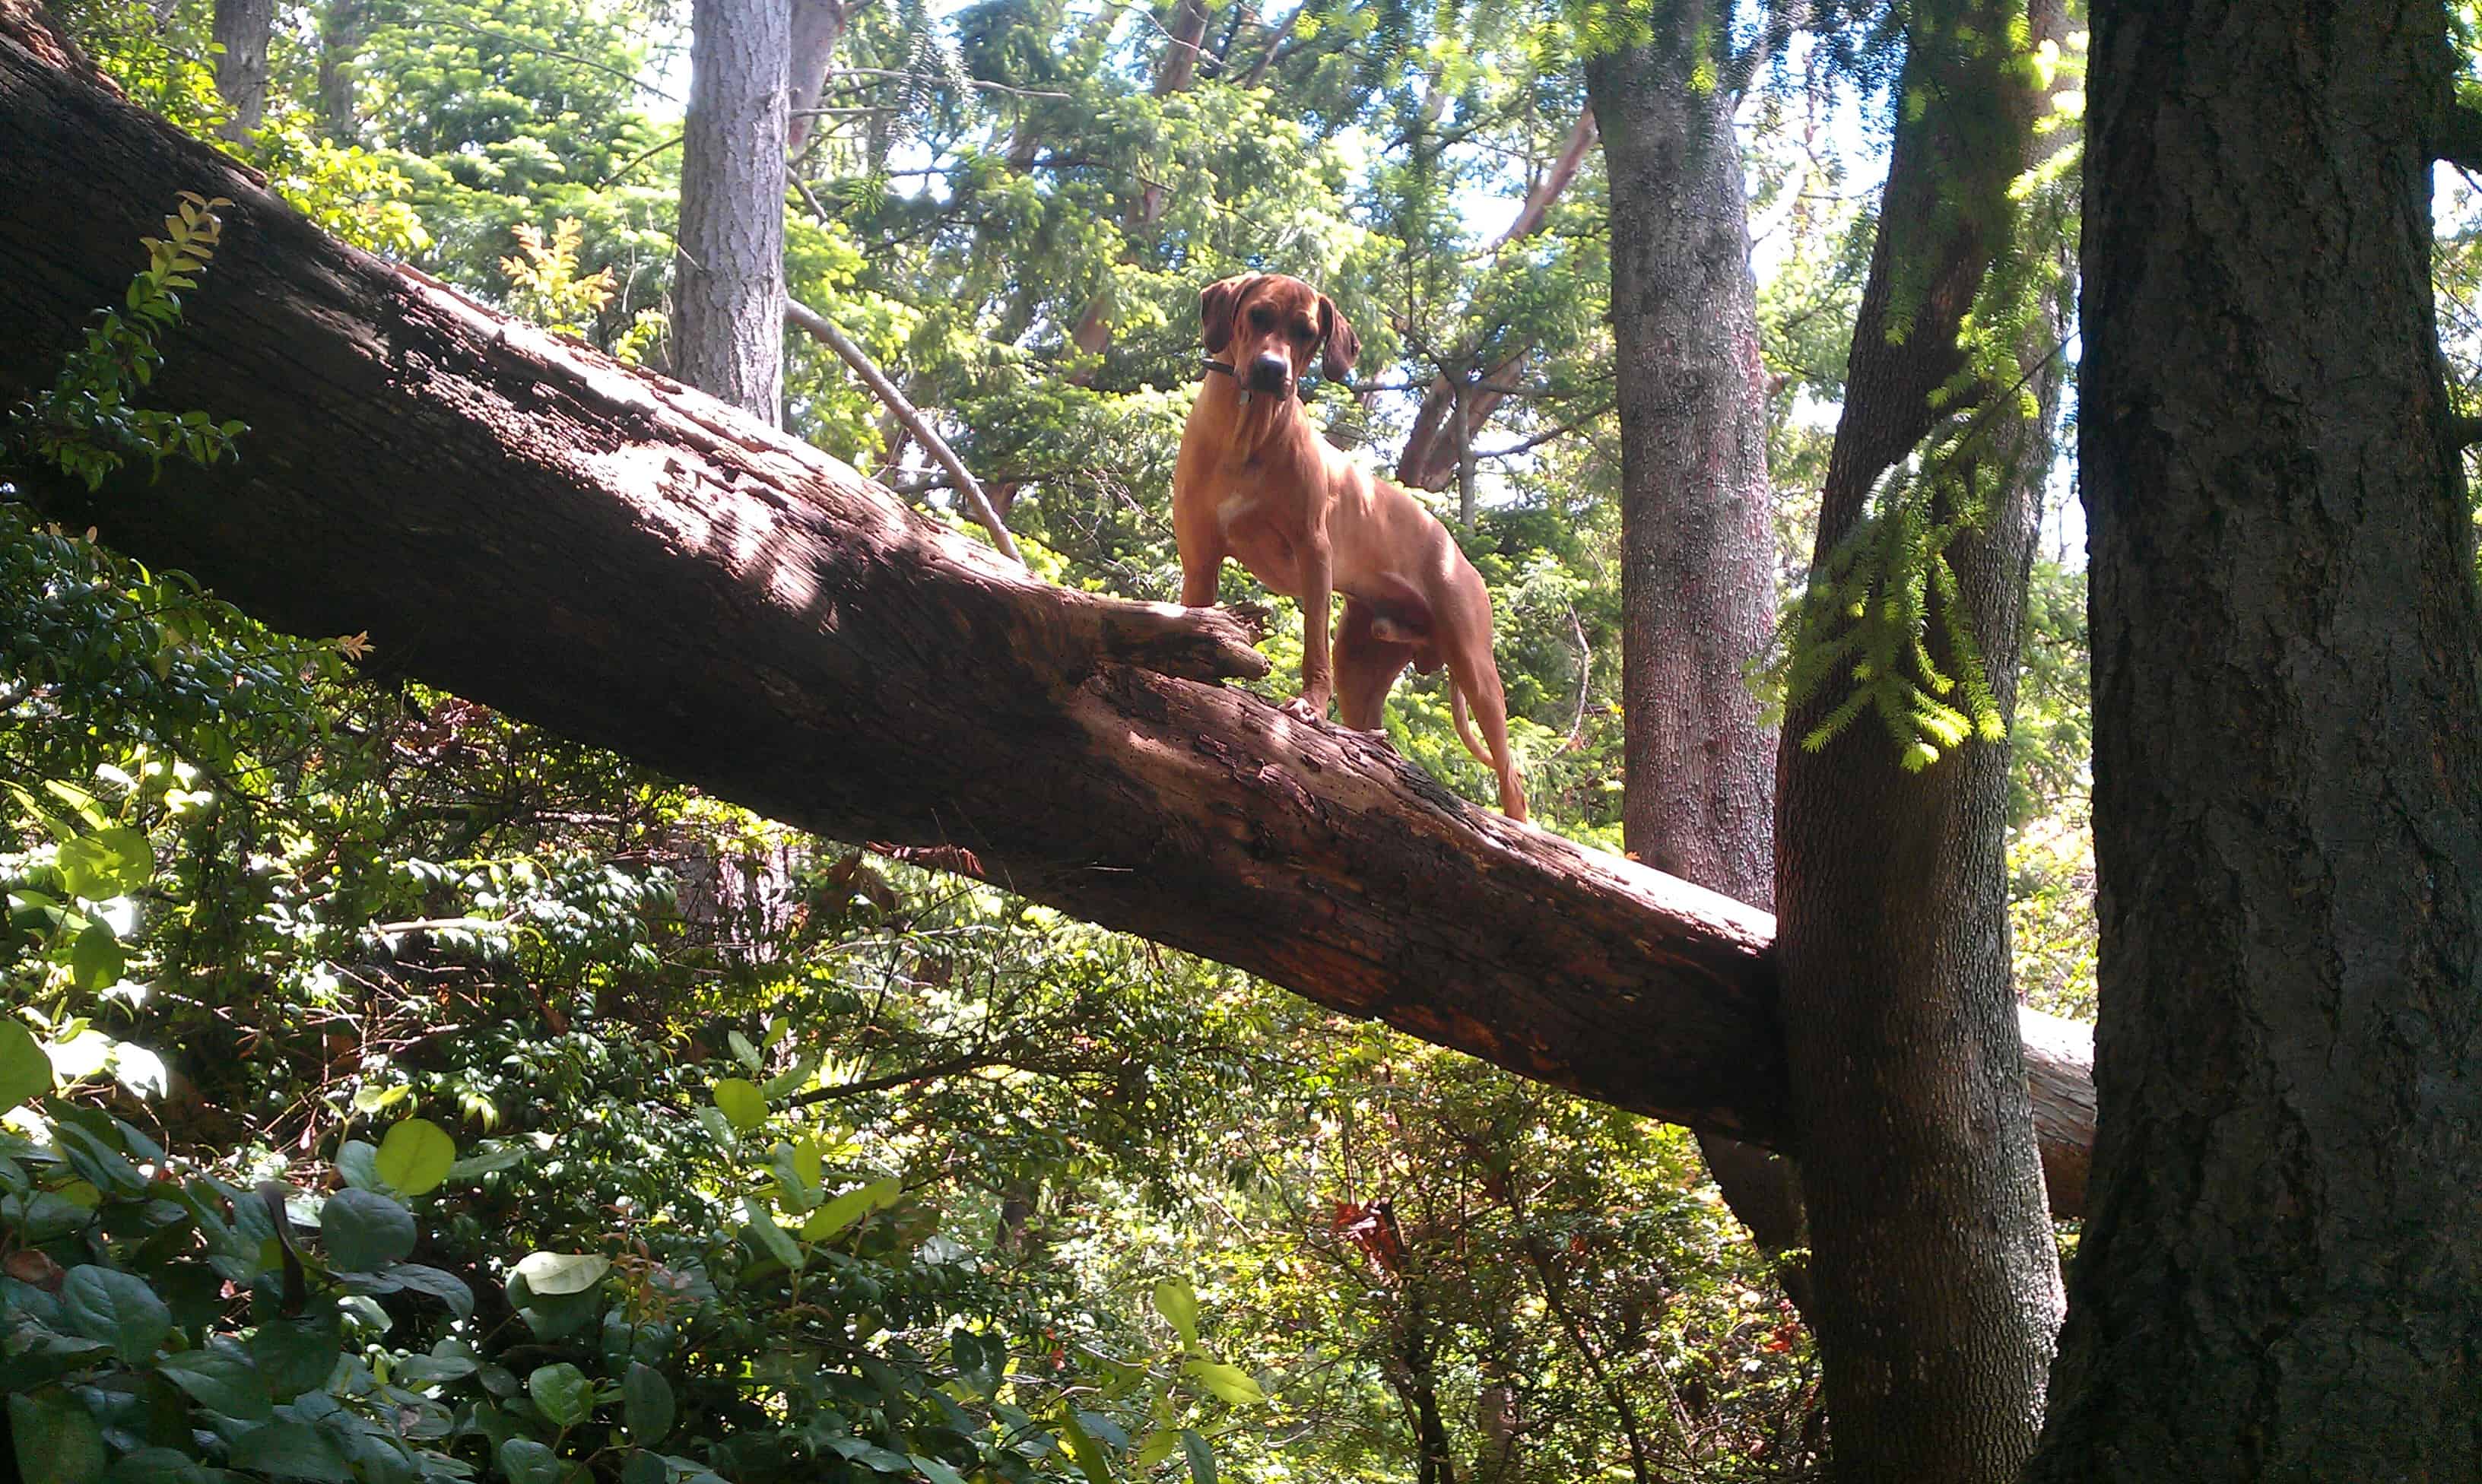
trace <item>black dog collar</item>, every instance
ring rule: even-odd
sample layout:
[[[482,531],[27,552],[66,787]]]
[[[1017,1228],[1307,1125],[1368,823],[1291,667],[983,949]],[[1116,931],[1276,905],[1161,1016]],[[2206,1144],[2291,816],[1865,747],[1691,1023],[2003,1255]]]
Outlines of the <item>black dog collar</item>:
[[[1201,358],[1201,365],[1206,372],[1235,378],[1237,384],[1237,374],[1232,366],[1211,356]],[[1296,394],[1298,399],[1307,403],[1312,390],[1324,382],[1320,378],[1307,377],[1296,378]]]

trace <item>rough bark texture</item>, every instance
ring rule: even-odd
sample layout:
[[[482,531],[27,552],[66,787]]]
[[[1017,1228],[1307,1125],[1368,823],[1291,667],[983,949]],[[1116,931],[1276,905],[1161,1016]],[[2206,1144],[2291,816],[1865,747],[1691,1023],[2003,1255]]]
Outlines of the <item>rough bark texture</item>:
[[[2031,1125],[2008,950],[2004,852],[2007,749],[1971,742],[1920,772],[1903,772],[1886,731],[1864,716],[1815,753],[1796,744],[1841,696],[1820,695],[1788,716],[1780,768],[1778,890],[1783,1021],[1812,1249],[1813,1322],[1821,1344],[1836,1478],[1924,1484],[1985,1484],[2013,1479],[2034,1445],[2062,1289]],[[1963,366],[1956,331],[2009,231],[2008,185],[2029,162],[2037,94],[2004,42],[2021,6],[1969,3],[1914,7],[1901,93],[1915,104],[1899,118],[1870,277],[1854,335],[1845,400],[1821,509],[1820,563],[1862,517],[1872,482],[1943,416],[1928,397]],[[2004,714],[2013,700],[2017,638],[2034,527],[2026,480],[2008,480],[1978,533],[1950,547],[1963,618],[1976,638]],[[2003,460],[2026,430],[1992,429],[1982,447]],[[2060,36],[2063,16],[2037,3],[2036,33]]]
[[[1770,641],[1775,624],[1776,549],[1745,189],[1729,97],[1689,85],[1714,16],[1704,4],[1683,3],[1662,13],[1664,34],[1650,44],[1594,57],[1586,67],[1595,118],[1609,120],[1602,145],[1610,186],[1612,300],[1623,467],[1623,688],[1626,724],[1624,826],[1627,849],[1646,864],[1760,907],[1774,904],[1774,738],[1744,673]],[[1734,1212],[1772,1255],[1807,1245],[1794,1167],[1762,1150],[1702,1134],[1702,1152]],[[1808,1287],[1797,1265],[1784,1278],[1805,1304]]]
[[[787,125],[786,74],[792,0],[693,0],[692,82],[684,135],[672,363],[679,378],[774,426],[780,423],[785,287],[783,272],[783,161]]]
[[[241,142],[263,120],[268,84],[268,54],[275,9],[274,0],[217,0],[212,24],[213,39],[224,48],[216,65],[217,91],[234,111],[221,132],[228,139]]]
[[[2471,520],[2448,437],[2432,296],[2429,140],[2447,108],[2450,55],[2436,0],[2270,6],[2123,1],[2096,5],[2085,215],[2081,454],[2092,554],[2103,1136],[2037,1481],[2460,1480],[2482,1476],[2482,716]]]
[[[71,515],[153,562],[186,567],[267,620],[299,634],[373,633],[383,664],[632,756],[773,816],[844,839],[961,847],[937,859],[1095,921],[1253,970],[1320,1001],[1619,1106],[1768,1141],[1785,1132],[1767,914],[1465,805],[1383,748],[1200,680],[1264,670],[1228,617],[1069,592],[1026,579],[825,456],[686,389],[490,315],[423,278],[325,238],[224,158],[119,101],[79,73],[22,0],[0,0],[0,264],[20,332],[0,338],[0,402],[48,381],[94,305],[117,301],[165,204],[183,188],[229,197],[224,248],[188,308],[154,396],[250,422],[240,460],[156,483],[129,479]],[[2061,1139],[2080,1148],[2091,1133],[2064,1103]]]

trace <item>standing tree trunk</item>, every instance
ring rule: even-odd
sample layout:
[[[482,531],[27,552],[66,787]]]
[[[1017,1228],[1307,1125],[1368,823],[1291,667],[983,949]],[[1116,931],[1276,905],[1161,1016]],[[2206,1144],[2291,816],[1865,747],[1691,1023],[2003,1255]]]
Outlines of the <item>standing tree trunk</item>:
[[[868,0],[792,0],[789,32],[787,153],[799,154],[807,142],[815,121],[807,112],[818,105],[834,52],[855,13]]]
[[[672,371],[680,378],[776,426],[780,426],[783,324],[787,308],[783,268],[783,163],[787,124],[786,62],[789,49],[790,0],[693,0],[692,85],[684,139]]]
[[[1486,386],[1466,389],[1463,397],[1445,375],[1436,378],[1419,408],[1397,465],[1395,480],[1406,486],[1439,490],[1465,469],[1471,437],[1487,423],[1506,395],[1489,388],[1507,385],[1520,373],[1531,351],[1530,344],[1506,354],[1481,378]],[[1550,209],[1572,182],[1599,137],[1599,124],[1594,108],[1583,111],[1557,158],[1530,191],[1518,218],[1492,247],[1494,253],[1533,236],[1548,221]],[[1450,421],[1461,402],[1464,416],[1461,428]],[[1642,49],[1627,54],[1651,60],[1651,53]],[[1692,5],[1690,9],[1703,15],[1704,7]],[[1674,86],[1668,73],[1662,86]],[[1746,237],[1746,207],[1742,234]]]
[[[1682,3],[1660,12],[1663,33],[1648,44],[1591,58],[1585,70],[1593,106],[1579,128],[1588,137],[1599,117],[1610,187],[1612,298],[1623,465],[1623,688],[1626,724],[1624,830],[1629,852],[1655,868],[1760,907],[1774,902],[1774,735],[1744,674],[1768,646],[1775,627],[1776,548],[1766,448],[1767,423],[1741,159],[1728,94],[1691,82],[1717,18],[1705,4]],[[1702,1134],[1701,1149],[1734,1212],[1771,1255],[1807,1244],[1792,1164],[1750,1144]],[[1805,1306],[1809,1296],[1799,1269],[1784,1276]],[[1417,434],[1398,474],[1415,463]]]
[[[216,89],[233,110],[233,115],[219,131],[224,137],[240,143],[263,121],[269,75],[268,55],[275,11],[275,0],[217,0],[212,26],[213,40],[224,49],[217,61]]]
[[[1990,1484],[2013,1479],[2034,1446],[2061,1295],[2016,1020],[2006,923],[2004,745],[1969,741],[1921,771],[1903,771],[1888,734],[1866,715],[1814,751],[1800,744],[1842,696],[1827,692],[1792,709],[1780,760],[1777,888],[1785,1035],[1812,1251],[1813,1322],[1822,1349],[1836,1477],[1908,1484]],[[1959,406],[1931,397],[1967,367],[1957,334],[1994,262],[2009,249],[2016,212],[2008,189],[2031,159],[2039,92],[2010,35],[2026,13],[2003,0],[1952,0],[1914,7],[1879,238],[1853,339],[1846,396],[1824,494],[1812,581],[1863,518],[1876,479]],[[2034,525],[2024,479],[2003,478],[1977,531],[1951,545],[1953,615],[1973,637],[2003,716],[2013,700],[2016,646]],[[1994,460],[2029,454],[2045,430],[2020,428],[2010,404],[1980,447]],[[2037,40],[2066,31],[2059,5],[2037,2],[2031,18]]]
[[[2038,1480],[2445,1480],[2482,1477],[2482,704],[2472,527],[2450,433],[2431,293],[2430,144],[2472,124],[2452,111],[2446,20],[2436,0],[2277,6],[2107,0],[2095,6],[2087,196],[2081,458],[2092,550],[2102,1137]]]
[[[354,59],[365,41],[370,24],[370,0],[328,0],[319,15],[319,51],[316,81],[317,106],[322,130],[331,143],[352,143],[359,132],[355,102]]]

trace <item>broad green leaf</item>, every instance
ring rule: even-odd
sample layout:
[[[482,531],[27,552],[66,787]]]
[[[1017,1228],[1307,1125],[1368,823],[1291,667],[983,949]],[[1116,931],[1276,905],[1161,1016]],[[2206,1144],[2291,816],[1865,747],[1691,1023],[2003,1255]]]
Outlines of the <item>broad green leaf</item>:
[[[366,1140],[349,1139],[340,1146],[335,1160],[337,1172],[349,1187],[364,1190],[376,1189],[383,1183],[379,1176],[377,1162],[377,1148]]]
[[[964,1476],[953,1468],[940,1460],[917,1453],[907,1455],[913,1469],[934,1484],[966,1484]]]
[[[143,1278],[100,1266],[85,1264],[70,1268],[60,1293],[64,1320],[73,1333],[110,1344],[120,1359],[133,1365],[150,1358],[172,1327],[170,1309]]]
[[[125,951],[110,927],[103,923],[93,922],[79,934],[72,948],[70,963],[72,985],[83,993],[94,993],[110,987],[121,978],[126,963]]]
[[[538,1251],[521,1260],[515,1267],[516,1274],[524,1279],[529,1289],[536,1295],[553,1297],[584,1292],[601,1282],[611,1266],[610,1259],[592,1254],[559,1254]]]
[[[207,1410],[244,1420],[265,1420],[272,1416],[267,1385],[247,1355],[229,1341],[220,1341],[214,1348],[166,1355],[158,1364],[158,1370]]]
[[[329,1197],[321,1209],[319,1223],[329,1262],[338,1270],[375,1271],[405,1259],[413,1249],[417,1234],[412,1214],[393,1199],[371,1190],[346,1189]]]
[[[734,1057],[753,1072],[757,1071],[762,1065],[759,1052],[738,1029],[727,1029],[727,1044]]]
[[[97,1421],[76,1399],[55,1388],[40,1392],[12,1393],[8,1398],[9,1419],[18,1474],[25,1484],[98,1484],[106,1472],[106,1447]]]
[[[69,893],[94,901],[138,892],[149,883],[154,873],[154,859],[151,846],[144,832],[124,825],[100,830],[61,845],[57,857]]]
[[[797,1271],[804,1265],[801,1251],[792,1239],[775,1220],[763,1200],[753,1195],[744,1195],[742,1203],[750,1229],[760,1246],[789,1270]]]
[[[1180,1434],[1181,1444],[1186,1454],[1193,1484],[1216,1484],[1217,1474],[1212,1453],[1206,1440],[1194,1429],[1185,1429]]]
[[[304,1423],[288,1419],[279,1419],[258,1425],[240,1435],[232,1444],[229,1457],[232,1469],[284,1477],[325,1481],[329,1484],[350,1484],[355,1474],[337,1444],[324,1433]]]
[[[527,1390],[535,1404],[554,1425],[566,1429],[583,1423],[591,1414],[594,1406],[594,1384],[576,1366],[564,1362],[537,1367],[528,1377]]]
[[[247,1342],[248,1351],[273,1394],[291,1397],[325,1385],[339,1364],[342,1341],[338,1318],[333,1313],[291,1318],[277,1317],[261,1324]]]
[[[743,1079],[724,1079],[715,1083],[712,1094],[715,1105],[737,1133],[747,1133],[766,1122],[767,1106],[765,1097],[754,1084]]]
[[[550,1447],[533,1439],[511,1438],[500,1445],[497,1457],[501,1472],[510,1484],[556,1484],[561,1471],[559,1461]]]
[[[671,1471],[662,1456],[643,1448],[634,1451],[622,1469],[621,1475],[622,1484],[669,1484]]]
[[[1199,1304],[1192,1287],[1186,1280],[1174,1278],[1160,1281],[1153,1289],[1153,1303],[1159,1314],[1171,1324],[1186,1345],[1195,1345],[1198,1341]]]
[[[849,1227],[869,1211],[892,1204],[901,1195],[901,1182],[891,1177],[868,1184],[846,1192],[824,1204],[806,1219],[802,1228],[804,1238],[815,1241],[828,1239]]]
[[[6,1110],[50,1091],[55,1083],[51,1063],[30,1031],[14,1018],[0,1017],[0,1110]]]
[[[645,1445],[656,1443],[671,1431],[675,1419],[675,1400],[670,1382],[661,1372],[642,1363],[632,1362],[623,1380],[623,1419],[631,1439]]]
[[[357,1113],[368,1115],[378,1113],[412,1096],[414,1090],[409,1084],[396,1083],[386,1085],[367,1084],[356,1091],[352,1100],[353,1109]]]
[[[198,1461],[171,1447],[151,1446],[140,1448],[124,1456],[114,1465],[107,1475],[107,1484],[207,1484],[208,1476],[204,1468]]]
[[[459,1159],[451,1165],[447,1179],[462,1182],[470,1181],[480,1176],[511,1168],[523,1161],[527,1152],[520,1148],[505,1147]]]
[[[1268,1399],[1257,1382],[1246,1372],[1235,1367],[1201,1358],[1193,1358],[1185,1363],[1184,1369],[1220,1399],[1236,1405],[1260,1403]]]
[[[1108,1461],[1100,1447],[1078,1422],[1073,1411],[1064,1406],[1059,1413],[1057,1420],[1062,1436],[1080,1471],[1090,1484],[1111,1484],[1112,1475]]]
[[[443,1183],[456,1159],[456,1146],[450,1136],[429,1120],[409,1117],[392,1127],[379,1148],[376,1170],[381,1180],[404,1196],[417,1196],[428,1192]]]
[[[145,1194],[146,1179],[129,1159],[92,1129],[70,1120],[66,1108],[51,1130],[53,1145],[75,1172],[103,1192],[121,1197],[136,1198]]]
[[[475,1300],[470,1287],[455,1274],[429,1265],[400,1263],[382,1270],[381,1276],[405,1289],[424,1293],[441,1299],[458,1318],[471,1317]]]
[[[1141,1443],[1134,1459],[1135,1468],[1141,1472],[1149,1471],[1168,1458],[1180,1445],[1179,1432],[1165,1427],[1150,1434]]]

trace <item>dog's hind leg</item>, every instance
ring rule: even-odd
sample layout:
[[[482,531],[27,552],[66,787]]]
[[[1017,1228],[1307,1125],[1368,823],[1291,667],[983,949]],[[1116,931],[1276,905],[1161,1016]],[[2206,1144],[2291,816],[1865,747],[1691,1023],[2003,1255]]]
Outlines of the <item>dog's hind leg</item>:
[[[1384,626],[1376,609],[1361,599],[1348,597],[1336,631],[1333,651],[1337,701],[1344,724],[1359,731],[1377,732],[1383,729],[1385,700],[1396,678],[1414,658],[1415,645],[1381,638],[1377,631]]]

